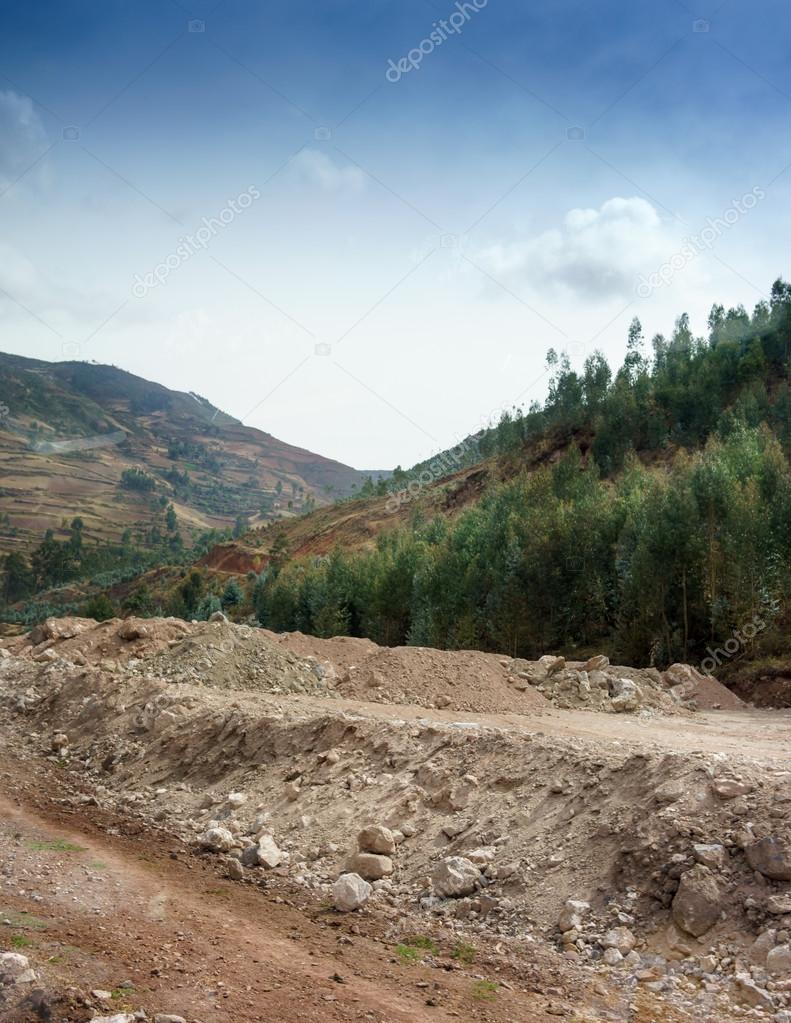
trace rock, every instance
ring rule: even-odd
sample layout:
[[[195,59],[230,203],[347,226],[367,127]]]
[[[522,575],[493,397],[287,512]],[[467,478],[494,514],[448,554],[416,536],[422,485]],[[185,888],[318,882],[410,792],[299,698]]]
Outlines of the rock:
[[[246,794],[242,792],[232,792],[226,797],[225,804],[228,810],[235,810],[241,808],[246,803],[248,798]]]
[[[390,857],[366,852],[357,852],[351,856],[347,862],[346,870],[351,873],[356,873],[366,880],[372,881],[379,880],[393,873],[393,864]]]
[[[138,1018],[135,1014],[127,1013],[120,1013],[110,1016],[92,1017],[90,1023],[135,1023]]]
[[[636,937],[631,930],[624,926],[620,926],[607,931],[602,939],[602,946],[606,949],[615,948],[624,956],[631,952],[637,941]]]
[[[761,1009],[770,1010],[774,1007],[773,999],[766,990],[758,986],[749,974],[740,973],[735,975],[736,996],[739,1001],[752,1007]]]
[[[670,779],[657,787],[654,794],[656,801],[662,804],[669,804],[677,801],[685,795],[686,790],[683,782],[679,779]]]
[[[225,614],[221,611],[214,611],[210,616],[208,620],[209,622],[214,623],[218,622],[223,623],[228,623],[229,620]]]
[[[610,705],[613,711],[621,713],[631,712],[637,709],[640,704],[640,693],[637,685],[633,680],[624,678],[611,679],[609,683]]]
[[[271,835],[265,835],[260,838],[256,847],[256,856],[258,864],[268,869],[272,869],[278,866],[283,860],[283,854],[273,839]]]
[[[358,849],[362,852],[366,852],[389,856],[395,853],[396,845],[393,834],[388,828],[378,825],[373,825],[365,828],[358,833],[357,838]]]
[[[791,892],[771,896],[767,899],[766,908],[769,913],[773,915],[791,915]]]
[[[372,893],[372,886],[357,873],[346,873],[337,879],[332,888],[334,907],[341,912],[351,912],[359,909],[366,904]]]
[[[791,833],[780,834],[767,836],[747,846],[745,850],[748,863],[752,869],[773,880],[780,881],[791,881]]]
[[[119,638],[127,642],[131,642],[140,638],[146,638],[149,634],[149,630],[144,624],[133,619],[127,619],[121,625],[118,630],[117,634]]]
[[[296,781],[290,781],[285,785],[284,794],[288,801],[293,802],[297,800],[302,792],[299,783]]]
[[[465,857],[477,867],[483,869],[495,860],[496,850],[492,845],[487,847],[481,847],[465,854]]]
[[[538,662],[544,670],[548,677],[565,668],[566,662],[563,656],[545,655],[539,658]]]
[[[436,895],[445,898],[459,898],[473,893],[476,889],[481,878],[480,871],[470,860],[459,856],[451,856],[439,862],[432,871],[431,876],[432,886]]]
[[[773,977],[780,977],[782,978],[791,977],[791,945],[787,944],[777,946],[770,951],[767,956],[766,963],[767,972]]]
[[[55,732],[52,738],[51,747],[52,752],[59,754],[63,754],[67,749],[69,745],[68,735],[63,732]]]
[[[242,864],[237,858],[230,858],[228,865],[228,875],[231,880],[239,881],[243,879],[245,872]]]
[[[699,937],[711,928],[719,919],[722,907],[720,892],[713,874],[705,865],[697,864],[682,874],[678,890],[672,902],[672,916],[678,927],[695,937]]]
[[[16,981],[20,977],[31,967],[28,958],[22,954],[10,952],[0,953],[0,977],[4,976]]]
[[[609,657],[602,655],[595,655],[585,662],[582,667],[582,670],[587,672],[594,671],[603,671],[610,663]]]
[[[228,829],[220,827],[212,827],[202,834],[199,840],[201,847],[213,852],[226,852],[231,849],[235,842],[234,837]]]
[[[590,911],[590,904],[586,902],[577,900],[570,899],[566,901],[563,909],[560,914],[558,922],[558,926],[561,932],[566,932],[573,929],[580,930],[582,926],[583,918],[586,913]]]
[[[186,1023],[185,1018],[178,1015],[157,1013],[154,1017],[154,1023]]]
[[[695,844],[693,847],[693,853],[697,862],[713,870],[722,869],[727,861],[727,854],[725,848],[719,844]]]
[[[616,948],[610,947],[605,950],[603,957],[603,961],[608,965],[613,966],[617,965],[623,961],[624,957],[622,953]]]
[[[36,646],[48,640],[59,640],[73,638],[90,629],[95,628],[96,623],[91,619],[59,618],[49,618],[42,623],[34,627],[29,634],[29,640],[32,645]]]
[[[727,800],[746,795],[753,791],[754,786],[749,783],[742,782],[734,779],[724,778],[713,779],[710,786],[712,791],[721,799]]]

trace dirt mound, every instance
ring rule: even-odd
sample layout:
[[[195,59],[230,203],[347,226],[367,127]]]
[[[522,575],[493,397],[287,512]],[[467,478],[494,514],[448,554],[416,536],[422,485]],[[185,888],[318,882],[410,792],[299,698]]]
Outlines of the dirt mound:
[[[273,642],[282,645],[302,657],[314,657],[331,662],[338,670],[346,670],[353,666],[358,666],[382,649],[370,639],[342,636],[326,639],[315,637],[298,631],[287,633],[275,633],[265,629],[259,630]]]
[[[755,706],[770,708],[791,708],[791,664],[785,661],[752,667],[738,668],[728,676],[727,681],[733,692]]]
[[[662,675],[663,681],[678,698],[688,702],[697,710],[737,710],[744,707],[745,703],[739,696],[710,675],[705,675],[690,665],[673,664]]]
[[[112,619],[99,623],[92,619],[69,617],[58,619],[48,619],[26,635],[6,642],[4,646],[15,655],[34,659],[49,660],[59,657],[79,665],[97,665],[104,661],[122,663],[132,659],[145,658],[177,642],[189,633],[191,626],[180,619],[173,618],[159,619]]]
[[[357,666],[351,666],[338,678],[337,690],[343,697],[383,703],[405,703],[464,711],[534,713],[548,705],[541,694],[533,691],[517,692],[509,687],[501,657],[474,651],[442,651],[419,647],[377,648],[379,649]]]
[[[331,696],[334,672],[311,656],[302,657],[277,645],[260,629],[234,625],[223,620],[192,625],[186,637],[142,663],[129,667],[133,673],[165,679],[172,682],[205,685],[216,689],[278,693],[297,693]]]

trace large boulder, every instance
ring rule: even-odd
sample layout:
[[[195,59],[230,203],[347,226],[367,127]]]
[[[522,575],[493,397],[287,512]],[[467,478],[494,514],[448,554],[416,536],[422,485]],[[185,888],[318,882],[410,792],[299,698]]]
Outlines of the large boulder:
[[[791,945],[787,944],[777,946],[770,950],[767,956],[766,963],[767,972],[773,977],[785,979],[791,977]]]
[[[616,678],[609,681],[610,706],[613,711],[620,713],[626,713],[636,711],[640,705],[640,692],[638,686],[633,680],[626,678]]]
[[[11,952],[0,953],[0,977],[5,977],[14,981],[29,970],[30,966],[28,958],[22,954]]]
[[[351,873],[357,873],[363,878],[370,881],[379,880],[393,873],[393,863],[391,858],[387,856],[364,852],[357,852],[350,857],[346,865],[346,870]]]
[[[258,864],[268,869],[272,869],[278,866],[283,860],[283,854],[271,835],[263,835],[259,840],[256,849],[256,855]]]
[[[630,929],[624,926],[620,926],[611,929],[605,933],[601,941],[602,946],[606,949],[616,949],[623,956],[628,955],[634,948],[637,942],[636,936]]]
[[[201,847],[213,852],[226,852],[231,849],[235,842],[234,837],[230,831],[225,828],[219,827],[211,827],[201,836],[200,841]]]
[[[568,899],[564,905],[564,907],[559,916],[558,923],[559,930],[564,933],[570,930],[581,930],[584,916],[590,911],[590,903],[580,900]]]
[[[722,907],[721,895],[713,873],[705,865],[697,864],[682,874],[678,890],[672,902],[672,916],[678,927],[687,933],[699,937],[713,927],[719,919]]]
[[[337,879],[333,886],[333,900],[335,908],[342,912],[352,912],[364,906],[372,894],[372,886],[357,873],[346,873]]]
[[[747,846],[745,850],[747,860],[751,868],[769,879],[779,881],[791,881],[791,833],[786,833],[767,836]]]
[[[362,852],[366,852],[389,856],[395,853],[396,845],[392,831],[384,826],[373,825],[365,828],[358,833],[357,838],[358,849]]]
[[[481,878],[481,874],[477,867],[469,860],[464,857],[456,856],[451,856],[439,862],[434,868],[431,875],[432,886],[437,896],[447,898],[459,898],[472,894],[476,889]]]

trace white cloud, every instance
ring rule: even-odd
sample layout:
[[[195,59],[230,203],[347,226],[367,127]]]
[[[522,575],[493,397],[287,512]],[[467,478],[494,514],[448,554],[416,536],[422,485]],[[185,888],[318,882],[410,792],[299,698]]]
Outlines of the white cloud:
[[[577,296],[587,301],[633,295],[638,273],[653,269],[665,260],[677,244],[652,205],[644,199],[615,197],[608,200],[598,209],[572,209],[566,215],[561,226],[523,240],[496,243],[477,251],[476,258],[494,277],[506,284],[526,285],[542,292],[550,291]]]
[[[30,168],[44,153],[48,145],[48,140],[44,127],[29,98],[20,95],[10,90],[0,92],[0,187],[7,187]]]
[[[365,184],[365,173],[359,168],[350,164],[342,166],[335,163],[323,152],[305,147],[292,161],[292,165],[303,180],[328,192],[361,191]]]

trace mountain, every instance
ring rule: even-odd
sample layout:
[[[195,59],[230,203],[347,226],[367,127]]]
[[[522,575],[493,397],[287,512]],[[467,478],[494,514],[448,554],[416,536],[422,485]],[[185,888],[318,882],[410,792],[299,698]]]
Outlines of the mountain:
[[[350,493],[364,482],[364,472],[286,443],[265,432],[244,425],[196,394],[175,391],[112,366],[80,362],[52,363],[0,353],[0,552],[32,550],[48,529],[61,530],[75,515],[81,518],[86,541],[117,541],[128,529],[140,543],[153,527],[165,531],[165,509],[171,503],[185,543],[203,531],[233,527],[239,518],[254,523],[292,515]]]

